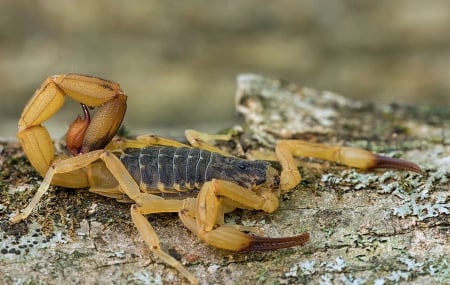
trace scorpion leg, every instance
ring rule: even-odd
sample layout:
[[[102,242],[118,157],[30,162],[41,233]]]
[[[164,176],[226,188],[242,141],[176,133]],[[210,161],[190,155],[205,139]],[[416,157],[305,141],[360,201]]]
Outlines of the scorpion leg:
[[[151,225],[145,217],[144,214],[160,212],[179,212],[183,207],[182,201],[174,200],[165,200],[161,197],[146,193],[142,193],[139,189],[139,187],[119,159],[107,150],[100,157],[105,163],[107,167],[119,183],[121,189],[137,204],[131,205],[131,214],[133,221],[141,236],[154,254],[167,264],[173,267],[178,271],[193,284],[198,284],[198,280],[178,261],[160,248],[159,238]]]
[[[150,146],[162,146],[185,147],[189,147],[189,145],[181,143],[177,141],[159,136],[153,134],[144,135],[138,136],[135,140],[123,139],[119,139],[115,140],[108,144],[107,149],[113,151],[125,149],[130,148],[142,148]]]
[[[175,140],[167,138],[152,134],[137,136],[135,140],[120,139],[113,141],[108,145],[107,149],[113,151],[118,149],[135,148],[141,148],[149,146],[156,146],[154,145],[162,146],[185,147],[189,147],[191,146],[218,153],[226,156],[230,156],[230,154],[225,152],[207,142],[217,140],[224,140],[226,141],[231,139],[232,134],[224,134],[212,135],[200,132],[194,130],[188,129],[185,133],[186,138],[190,144],[190,146],[186,144],[181,143]]]
[[[151,134],[147,135],[142,135],[137,137],[136,140],[139,142],[144,143],[148,146],[153,145],[161,145],[165,146],[182,147],[187,147],[188,145],[179,142],[175,140],[162,137],[157,135]]]
[[[223,208],[224,198],[234,201],[246,208],[251,209],[263,210],[269,212],[274,211],[278,206],[278,200],[276,195],[269,190],[262,190],[258,193],[251,192],[244,188],[236,184],[230,182],[219,180],[213,180],[204,184],[197,198],[195,205],[182,210],[179,215],[184,224],[206,242],[216,247],[236,251],[265,250],[270,250],[295,246],[305,244],[309,239],[309,234],[305,233],[297,236],[281,238],[277,238],[261,237],[249,235],[241,231],[236,226],[218,223],[217,221],[223,221]]]
[[[411,162],[403,160],[387,157],[380,155],[374,154],[366,150],[351,147],[331,146],[298,140],[279,140],[275,148],[276,155],[282,167],[281,177],[280,178],[282,191],[288,191],[300,183],[301,179],[294,156],[303,157],[311,157],[336,162],[348,166],[366,170],[374,168],[387,168],[405,170],[421,173],[421,168],[417,165]]]
[[[189,129],[185,131],[185,135],[190,144],[194,147],[200,148],[208,151],[218,153],[225,156],[230,156],[230,154],[214,146],[208,142],[216,140],[227,141],[232,139],[232,133],[226,134],[207,134],[195,130]]]
[[[48,190],[51,182],[56,174],[71,172],[82,168],[87,166],[93,162],[99,159],[101,154],[104,150],[99,150],[84,154],[74,157],[59,161],[52,164],[44,177],[44,179],[33,198],[27,207],[21,213],[16,215],[10,219],[10,223],[16,223],[28,217],[39,202],[41,198]]]
[[[141,236],[152,251],[152,252],[167,264],[178,270],[179,272],[193,284],[198,284],[197,278],[192,274],[177,260],[164,251],[160,247],[159,238],[151,225],[139,209],[137,205],[131,205],[131,214],[133,221]]]

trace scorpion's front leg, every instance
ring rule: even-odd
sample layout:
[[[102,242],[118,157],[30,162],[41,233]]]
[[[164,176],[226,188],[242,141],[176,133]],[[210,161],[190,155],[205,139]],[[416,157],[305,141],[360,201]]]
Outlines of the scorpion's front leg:
[[[216,247],[229,250],[238,251],[267,250],[271,250],[299,245],[302,245],[309,240],[309,234],[305,233],[297,236],[277,238],[261,237],[249,235],[239,230],[237,226],[223,224],[224,206],[226,209],[229,200],[231,206],[237,206],[242,208],[262,210],[271,212],[278,208],[278,197],[268,189],[263,189],[256,193],[231,182],[219,180],[213,180],[204,184],[197,198],[196,202],[191,204],[180,212],[180,217],[183,222],[191,231],[195,233],[204,241]]]
[[[421,168],[417,165],[408,161],[378,155],[362,149],[350,147],[331,146],[298,140],[279,140],[275,150],[277,158],[281,164],[282,170],[280,179],[282,191],[289,191],[300,183],[301,177],[294,156],[303,157],[311,157],[335,162],[343,164],[347,166],[358,168],[366,170],[376,168],[387,168],[405,170],[421,173]]]

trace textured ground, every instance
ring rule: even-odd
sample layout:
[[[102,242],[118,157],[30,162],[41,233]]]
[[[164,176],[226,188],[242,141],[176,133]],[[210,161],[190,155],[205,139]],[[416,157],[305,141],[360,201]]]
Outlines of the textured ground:
[[[241,127],[243,132],[233,142],[221,145],[240,155],[243,149],[269,148],[278,137],[293,137],[328,143],[362,147],[381,153],[414,161],[423,167],[424,174],[388,171],[363,172],[330,163],[300,158],[299,165],[304,179],[297,189],[281,197],[280,209],[272,214],[239,210],[227,215],[227,222],[260,227],[268,236],[287,236],[307,231],[311,233],[312,239],[306,246],[270,252],[239,254],[215,249],[201,242],[184,227],[175,215],[156,215],[148,217],[160,236],[163,248],[178,259],[205,284],[392,284],[396,283],[423,284],[438,284],[450,282],[449,195],[450,161],[450,117],[448,113],[436,113],[431,109],[413,108],[396,105],[379,105],[357,102],[329,92],[322,92],[281,81],[265,79],[256,75],[247,74],[239,77],[235,105],[246,121]],[[12,226],[7,223],[11,213],[22,209],[32,197],[41,179],[28,163],[16,141],[3,141],[0,145],[0,191],[0,284],[59,284],[64,280],[66,284],[165,284],[185,282],[175,270],[163,264],[151,255],[131,222],[128,205],[94,195],[86,190],[73,190],[55,188],[41,201],[40,206],[27,220]]]

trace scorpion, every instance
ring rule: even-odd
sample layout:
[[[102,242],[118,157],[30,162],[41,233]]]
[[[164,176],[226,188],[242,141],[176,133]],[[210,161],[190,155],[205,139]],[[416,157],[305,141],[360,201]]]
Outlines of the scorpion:
[[[36,91],[25,107],[19,120],[17,137],[32,166],[43,176],[43,180],[28,206],[10,219],[12,224],[27,219],[51,185],[77,189],[86,188],[97,194],[116,199],[120,202],[131,202],[131,218],[141,236],[152,252],[164,262],[173,267],[192,284],[198,284],[198,279],[176,259],[161,249],[159,238],[145,215],[166,212],[176,212],[183,224],[203,241],[217,248],[234,251],[251,251],[272,250],[303,245],[310,239],[308,232],[289,237],[264,237],[250,233],[243,227],[224,223],[224,215],[238,208],[260,210],[270,213],[278,208],[280,195],[293,189],[302,181],[295,157],[310,157],[327,160],[362,169],[387,168],[421,172],[420,167],[412,162],[375,154],[359,148],[332,146],[292,139],[279,140],[275,147],[275,156],[281,167],[281,171],[276,170],[267,160],[250,160],[233,156],[212,145],[209,141],[230,139],[230,135],[211,135],[187,129],[185,135],[190,145],[155,135],[143,135],[134,139],[114,138],[125,115],[127,97],[118,83],[97,77],[78,74],[64,74],[48,77]],[[67,154],[56,154],[48,131],[42,124],[55,114],[63,106],[66,96],[81,104],[85,118],[78,116],[69,127],[66,136]],[[96,113],[92,117],[89,109],[96,109]]]

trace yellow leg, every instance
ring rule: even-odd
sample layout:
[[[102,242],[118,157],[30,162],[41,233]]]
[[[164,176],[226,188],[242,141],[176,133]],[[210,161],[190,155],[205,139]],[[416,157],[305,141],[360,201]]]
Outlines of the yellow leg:
[[[152,134],[147,135],[143,135],[136,137],[136,140],[125,140],[123,139],[112,141],[106,148],[112,151],[121,149],[132,148],[141,148],[151,146],[162,146],[185,147],[190,147],[190,146],[198,148],[221,154],[225,156],[229,156],[231,155],[210,144],[209,141],[220,140],[230,140],[232,136],[231,134],[217,135],[212,135],[203,133],[193,130],[189,129],[185,131],[185,135],[191,146],[187,145],[172,139],[166,138]]]
[[[368,170],[374,168],[387,168],[400,169],[418,172],[421,172],[421,168],[414,163],[398,159],[391,158],[375,154],[365,150],[351,147],[333,146],[307,142],[299,140],[279,140],[276,146],[276,155],[282,167],[281,179],[281,190],[288,191],[300,183],[301,177],[298,171],[294,156],[303,157],[311,157],[335,162],[343,164],[347,166]]]
[[[183,265],[174,258],[162,250],[161,251],[159,239],[153,228],[146,218],[142,214],[138,206],[136,205],[132,205],[131,210],[131,214],[133,221],[141,236],[152,251],[158,257],[167,264],[178,270],[181,274],[193,284],[198,284],[197,278],[188,271],[186,269]]]
[[[55,163],[50,167],[45,176],[43,181],[37,191],[35,195],[27,207],[19,214],[11,218],[10,223],[16,223],[28,217],[39,202],[41,198],[48,190],[51,182],[56,174],[71,172],[78,169],[85,167],[95,161],[98,160],[103,151],[104,150],[99,150],[63,160]]]
[[[190,146],[174,140],[162,137],[152,134],[144,135],[139,136],[134,140],[125,139],[121,139],[115,140],[108,144],[107,149],[113,151],[123,150],[129,148],[142,148],[152,146],[162,146],[185,147],[190,147]]]
[[[193,284],[198,284],[198,280],[189,272],[178,261],[168,254],[161,250],[158,237],[153,228],[146,218],[142,215],[146,214],[164,212],[180,212],[183,207],[183,202],[176,200],[165,200],[158,196],[141,192],[138,186],[121,162],[116,156],[106,150],[100,158],[105,162],[106,166],[111,172],[115,178],[119,183],[120,187],[128,197],[135,201],[137,205],[132,205],[131,210],[132,219],[141,236],[152,251],[157,256],[163,261],[176,269]]]
[[[276,196],[268,190],[263,190],[257,194],[252,191],[230,182],[218,180],[213,180],[205,184],[200,191],[195,204],[189,203],[179,214],[180,218],[186,226],[203,240],[208,243],[216,247],[234,251],[253,250],[269,250],[302,245],[310,238],[308,233],[292,237],[280,238],[273,238],[252,236],[240,231],[238,227],[231,225],[222,224],[224,211],[223,198],[235,201],[246,208],[253,209],[261,209],[270,212],[274,210],[278,207],[278,200]]]
[[[155,135],[151,134],[153,135],[142,135],[137,137],[136,140],[140,142],[146,143],[148,145],[160,145],[165,146],[184,147],[188,147],[188,145],[178,142],[178,141],[162,137]]]
[[[185,135],[187,139],[192,146],[213,152],[218,153],[225,156],[230,156],[230,154],[210,144],[209,142],[216,140],[227,141],[231,139],[232,138],[232,134],[217,134],[213,135],[200,132],[195,130],[189,129],[185,131]]]
[[[126,196],[121,190],[119,186],[115,186],[117,187],[109,187],[111,188],[103,187],[89,188],[89,192],[90,192],[110,198],[116,199],[117,201],[125,203],[130,203],[135,202],[130,199],[126,197]]]
[[[179,216],[184,225],[201,239],[215,247],[235,251],[241,251],[249,247],[252,241],[252,237],[238,230],[238,227],[223,224],[223,218],[219,219],[218,226],[214,230],[210,229],[206,231],[198,227],[198,220],[196,208],[197,208],[197,203],[196,199],[191,198],[187,200],[186,198],[183,210],[179,212]],[[212,219],[219,214],[217,213],[220,209],[212,209],[210,208]]]
[[[139,212],[144,215],[158,213],[167,213],[171,212],[175,213],[180,212],[183,208],[183,200],[157,200],[153,199],[152,195],[147,194],[147,195],[143,197],[140,201],[139,208]]]

